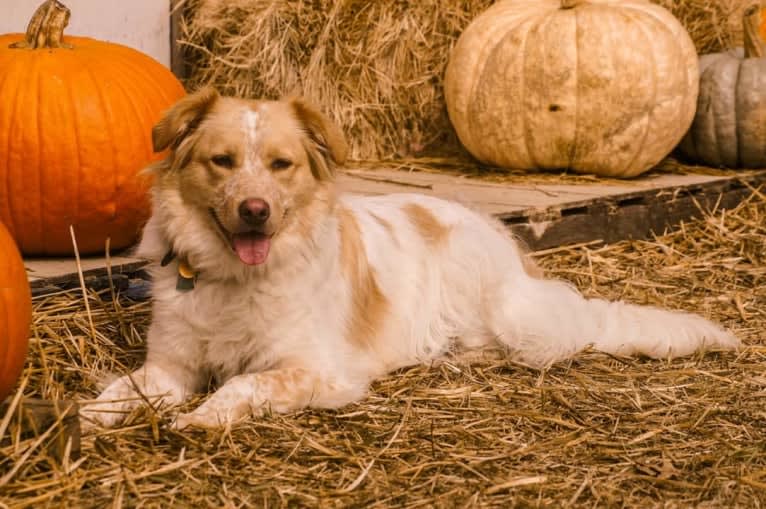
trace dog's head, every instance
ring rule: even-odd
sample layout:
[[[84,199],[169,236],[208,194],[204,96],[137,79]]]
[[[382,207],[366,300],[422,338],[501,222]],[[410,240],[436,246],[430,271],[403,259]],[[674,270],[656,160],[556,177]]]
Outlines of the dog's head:
[[[191,213],[197,219],[194,228],[206,228],[217,233],[219,241],[245,265],[259,265],[267,261],[273,239],[300,223],[299,219],[320,189],[333,179],[335,167],[342,164],[346,158],[347,147],[341,131],[320,112],[301,98],[281,101],[253,101],[221,96],[211,88],[205,88],[182,99],[169,109],[152,131],[154,151],[171,150],[168,158],[154,169],[156,176],[155,202],[174,197],[183,211],[175,211],[180,215]]]

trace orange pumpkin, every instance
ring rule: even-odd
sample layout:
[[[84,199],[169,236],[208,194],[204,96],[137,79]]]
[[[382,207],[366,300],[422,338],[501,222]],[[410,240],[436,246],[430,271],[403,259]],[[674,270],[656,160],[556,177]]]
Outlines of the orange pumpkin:
[[[31,319],[31,295],[25,268],[18,250],[12,238],[4,226],[0,222],[0,402],[4,399],[12,390],[23,367],[28,349],[29,328]]]
[[[67,255],[73,252],[69,226],[74,227],[81,253],[103,253],[107,237],[116,250],[133,244],[149,212],[148,178],[139,174],[140,170],[158,156],[152,152],[151,128],[165,109],[185,94],[183,86],[170,71],[149,56],[128,47],[83,37],[64,36],[63,31],[69,20],[69,10],[57,0],[48,0],[37,9],[25,34],[0,34],[0,221],[5,223],[23,253],[30,255]]]
[[[766,40],[766,8],[762,8],[760,12],[760,18],[759,33],[762,39]]]

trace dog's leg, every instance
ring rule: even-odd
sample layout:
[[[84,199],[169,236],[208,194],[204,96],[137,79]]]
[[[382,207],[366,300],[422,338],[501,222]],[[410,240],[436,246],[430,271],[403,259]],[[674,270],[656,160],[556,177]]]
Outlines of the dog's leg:
[[[227,425],[253,414],[257,415],[268,409],[280,413],[284,413],[300,409],[310,405],[329,408],[338,407],[361,398],[366,390],[366,384],[343,383],[336,380],[329,380],[316,373],[300,368],[276,369],[259,373],[239,375],[231,378],[204,403],[190,413],[179,414],[175,422],[175,428],[181,429],[191,426],[206,428],[214,428]]]
[[[107,427],[118,425],[130,411],[147,401],[155,407],[160,404],[173,405],[181,403],[188,394],[196,390],[197,381],[193,373],[179,366],[161,365],[157,363],[148,362],[130,375],[121,377],[114,381],[100,394],[96,400],[81,407],[80,414],[83,419],[83,426],[87,427],[97,424]]]
[[[586,299],[568,284],[560,281],[538,279],[518,275],[510,280],[501,282],[496,290],[487,294],[488,299],[484,304],[488,312],[488,325],[500,342],[508,347],[524,362],[534,366],[544,366],[567,357],[591,344],[597,350],[619,355],[644,355],[654,358],[664,358],[688,355],[702,348],[737,348],[739,340],[720,326],[697,315],[599,299]]]

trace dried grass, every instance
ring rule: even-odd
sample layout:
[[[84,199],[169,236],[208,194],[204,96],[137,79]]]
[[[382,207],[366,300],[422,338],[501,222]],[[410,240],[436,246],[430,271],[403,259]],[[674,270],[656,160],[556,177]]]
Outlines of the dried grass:
[[[694,310],[723,321],[743,338],[747,347],[740,353],[716,353],[668,362],[616,358],[588,351],[541,374],[491,357],[469,365],[457,361],[403,370],[375,383],[368,399],[336,411],[307,411],[256,419],[228,431],[175,433],[163,427],[167,415],[141,412],[125,427],[84,436],[81,460],[55,461],[11,425],[0,444],[0,477],[15,468],[14,474],[0,482],[0,507],[270,507],[274,506],[371,507],[595,507],[762,507],[766,501],[766,345],[766,197],[757,192],[734,211],[720,211],[654,240],[562,249],[537,256],[551,275],[574,281],[586,294]],[[112,299],[109,292],[88,293],[95,337],[78,291],[36,299],[31,353],[22,381],[24,396],[47,398],[89,397],[97,392],[92,376],[107,369],[123,372],[137,365],[144,354],[142,336],[149,318],[148,303]]]
[[[742,45],[742,17],[745,9],[749,6],[759,2],[760,0],[651,0],[654,2],[670,10],[681,22],[687,30],[695,43],[698,53],[703,54],[720,51]]]
[[[356,159],[385,159],[415,156],[469,157],[459,144],[449,121],[442,93],[442,79],[451,47],[467,24],[495,0],[383,0],[372,2],[364,0],[187,0],[180,41],[187,52],[190,76],[186,84],[192,89],[210,82],[225,93],[251,97],[278,97],[292,93],[300,93],[317,102],[344,127],[351,141],[351,156]],[[757,0],[653,0],[672,11],[688,28],[700,52],[708,52],[736,45],[741,39],[741,13],[745,6]]]

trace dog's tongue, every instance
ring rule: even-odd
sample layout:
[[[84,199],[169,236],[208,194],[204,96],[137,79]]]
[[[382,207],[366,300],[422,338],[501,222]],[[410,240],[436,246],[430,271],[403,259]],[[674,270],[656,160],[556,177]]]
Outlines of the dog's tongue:
[[[236,252],[241,261],[248,265],[256,265],[264,263],[268,257],[270,246],[270,238],[265,235],[253,233],[245,233],[241,234],[235,234],[233,238],[233,245]]]

